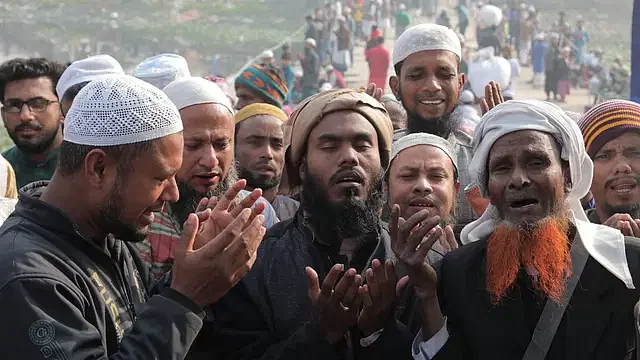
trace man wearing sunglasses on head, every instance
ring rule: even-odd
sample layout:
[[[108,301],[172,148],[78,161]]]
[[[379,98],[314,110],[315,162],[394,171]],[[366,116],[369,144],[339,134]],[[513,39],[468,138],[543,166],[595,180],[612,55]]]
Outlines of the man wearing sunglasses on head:
[[[49,180],[55,171],[59,147],[62,141],[62,126],[64,117],[61,111],[58,97],[56,95],[55,88],[60,77],[65,69],[63,65],[46,59],[38,58],[23,59],[19,58],[7,61],[0,66],[0,98],[3,106],[1,112],[4,125],[15,146],[11,148],[2,154],[11,164],[15,171],[18,188],[35,181],[44,180]]]

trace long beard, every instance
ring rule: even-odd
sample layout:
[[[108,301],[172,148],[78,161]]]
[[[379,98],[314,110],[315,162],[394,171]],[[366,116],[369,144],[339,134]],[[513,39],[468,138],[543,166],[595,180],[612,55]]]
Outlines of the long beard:
[[[342,200],[338,202],[330,202],[328,191],[325,186],[315,180],[309,172],[305,171],[303,187],[301,194],[301,206],[310,216],[308,221],[322,242],[329,245],[340,245],[344,239],[363,238],[378,231],[379,221],[379,213],[384,203],[384,195],[382,187],[382,174],[378,174],[372,181],[366,200],[359,200],[355,198],[355,194],[349,194]]]
[[[454,130],[458,128],[462,118],[455,112],[457,105],[453,108],[451,112],[444,113],[441,117],[433,118],[422,118],[417,112],[413,112],[405,103],[400,90],[399,95],[403,106],[407,113],[407,134],[416,133],[429,133],[446,139]]]
[[[119,187],[115,186],[113,190],[109,194],[107,203],[101,207],[98,218],[94,220],[98,225],[98,227],[108,233],[112,234],[117,239],[129,242],[141,242],[145,239],[147,234],[137,229],[137,227],[133,224],[128,224],[120,220],[121,215],[124,209],[123,202]],[[122,183],[121,179],[116,183]]]
[[[181,225],[183,224],[191,213],[195,212],[198,204],[205,197],[210,198],[216,196],[219,200],[231,186],[236,183],[238,179],[235,167],[231,167],[226,177],[212,190],[202,193],[200,192],[188,183],[179,181],[177,183],[180,196],[178,201],[171,204],[171,210]]]
[[[571,262],[569,241],[567,234],[569,223],[565,216],[554,216],[542,220],[533,226],[517,227],[505,225],[499,225],[490,238],[487,245],[487,254],[486,285],[493,304],[498,304],[516,282],[518,274],[521,268],[525,268],[530,276],[534,291],[559,303],[562,296],[566,279],[571,275]]]

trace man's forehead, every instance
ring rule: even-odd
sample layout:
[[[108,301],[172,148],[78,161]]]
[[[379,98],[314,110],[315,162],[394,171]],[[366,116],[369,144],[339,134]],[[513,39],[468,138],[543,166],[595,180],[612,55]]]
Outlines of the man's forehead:
[[[407,70],[428,67],[447,67],[457,69],[459,62],[459,58],[452,52],[444,50],[423,50],[410,55],[403,61],[403,68]]]
[[[375,128],[368,119],[358,112],[351,110],[341,110],[326,115],[322,119],[311,131],[310,137],[317,138],[328,135],[336,137],[348,137],[360,134],[368,134],[372,136],[378,136]]]
[[[495,141],[489,154],[489,159],[498,152],[502,156],[506,154],[515,155],[518,150],[531,150],[547,152],[551,154],[559,149],[559,145],[555,139],[551,134],[545,132],[533,130],[523,130],[506,134]]]
[[[607,150],[613,150],[621,148],[640,147],[640,131],[627,131],[614,138],[605,143],[600,151]]]
[[[50,78],[45,76],[41,76],[43,77],[22,79],[9,82],[5,87],[5,99],[7,99],[24,94],[29,94],[35,96],[53,95],[57,97],[53,89],[53,84]]]

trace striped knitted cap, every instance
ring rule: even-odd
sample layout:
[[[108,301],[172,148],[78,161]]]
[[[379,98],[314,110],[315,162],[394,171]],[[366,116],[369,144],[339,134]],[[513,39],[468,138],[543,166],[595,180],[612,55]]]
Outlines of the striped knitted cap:
[[[599,104],[587,112],[578,123],[583,135],[587,153],[593,159],[602,146],[613,139],[630,130],[640,130],[640,104],[624,100],[610,100]]]

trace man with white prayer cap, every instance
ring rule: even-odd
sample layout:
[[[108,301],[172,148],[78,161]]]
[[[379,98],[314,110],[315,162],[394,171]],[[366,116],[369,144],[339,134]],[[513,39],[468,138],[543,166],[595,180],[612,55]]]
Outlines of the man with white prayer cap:
[[[634,306],[640,295],[633,285],[640,277],[640,249],[637,238],[625,237],[618,230],[588,222],[579,200],[589,191],[594,166],[586,152],[580,129],[559,107],[546,102],[513,100],[490,109],[476,129],[474,140],[474,155],[469,172],[478,180],[483,194],[490,199],[491,204],[480,219],[469,225],[462,231],[462,247],[448,254],[436,271],[424,262],[424,257],[442,230],[436,226],[423,226],[410,233],[414,226],[424,223],[428,216],[414,216],[405,221],[392,218],[391,230],[397,232],[395,252],[407,267],[416,295],[422,299],[423,327],[413,343],[414,359],[623,359],[635,349]]]
[[[234,137],[235,125],[233,107],[225,93],[214,83],[200,77],[189,77],[176,80],[164,88],[164,92],[179,110],[184,128],[184,148],[182,154],[182,164],[176,175],[176,181],[180,196],[155,212],[153,222],[150,226],[149,234],[144,241],[136,244],[143,260],[148,267],[153,279],[158,280],[173,267],[176,252],[181,248],[183,225],[190,213],[195,212],[202,199],[215,197],[219,199],[238,182],[234,158]],[[243,179],[238,195],[239,199],[246,199],[245,207],[250,207],[256,202],[261,203],[260,209],[266,208],[264,213],[267,228],[279,221],[271,205],[263,197],[260,189],[251,192],[242,190],[246,183]]]
[[[459,188],[457,164],[453,149],[448,141],[435,135],[423,133],[416,133],[405,136],[394,142],[389,167],[385,174],[384,179],[390,206],[399,205],[399,215],[403,218],[408,219],[416,213],[424,211],[440,218],[440,226],[445,230],[438,241],[427,255],[430,264],[440,260],[449,251],[458,247],[451,227],[455,224],[457,195]]]
[[[179,55],[167,53],[168,54],[160,54],[146,59],[134,69],[133,76],[151,84],[160,89],[162,89],[170,83],[175,80],[191,76],[186,59]]]
[[[453,30],[443,26],[432,24],[421,24],[405,31],[396,41],[393,53],[393,62],[396,74],[389,79],[391,90],[404,106],[408,116],[406,133],[430,133],[446,139],[451,143],[455,151],[460,172],[459,179],[461,186],[459,196],[460,207],[458,222],[454,232],[458,235],[463,226],[478,218],[465,195],[465,187],[473,188],[467,169],[472,156],[471,136],[460,129],[461,119],[455,110],[465,83],[465,74],[460,73],[461,47],[459,38]]]
[[[224,213],[232,218],[228,225],[218,228],[219,219],[213,219],[211,209],[190,215],[185,224],[181,248],[177,253],[172,283],[159,294],[149,297],[144,267],[131,243],[143,240],[154,218],[153,212],[161,209],[165,202],[179,199],[175,176],[182,162],[183,127],[178,110],[162,91],[128,75],[109,75],[93,81],[80,91],[67,115],[58,166],[50,182],[36,182],[23,187],[15,211],[0,228],[0,306],[7,310],[3,313],[4,326],[0,327],[0,346],[10,357],[72,359],[183,359],[202,326],[203,307],[216,302],[247,273],[253,262],[242,257],[252,257],[264,234],[263,215],[252,216],[252,210],[243,209],[239,215]],[[194,250],[194,243],[206,245]]]
[[[118,61],[109,55],[101,54],[76,61],[67,67],[58,81],[56,88],[56,92],[60,99],[60,106],[63,114],[67,113],[72,104],[74,99],[83,87],[84,87],[90,82],[105,75],[118,74],[124,75],[124,70]]]

